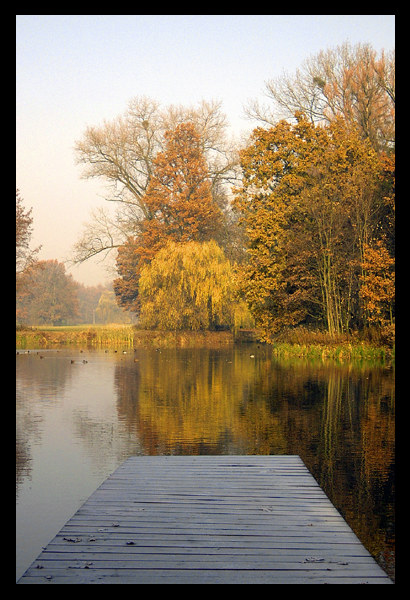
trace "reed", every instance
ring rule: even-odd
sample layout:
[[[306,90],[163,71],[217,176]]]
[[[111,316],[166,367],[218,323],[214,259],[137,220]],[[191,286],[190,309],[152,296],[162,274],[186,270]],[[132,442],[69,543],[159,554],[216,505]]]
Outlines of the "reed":
[[[392,364],[395,360],[395,353],[394,336],[376,336],[374,332],[368,330],[361,332],[345,333],[331,336],[328,332],[320,330],[311,330],[302,326],[290,329],[277,336],[273,343],[273,354],[278,358],[294,359],[301,358],[313,361],[319,360],[324,361],[330,360],[338,363],[361,362],[384,364]]]
[[[21,329],[16,331],[16,344],[17,348],[50,347],[57,345],[76,345],[96,347],[105,346],[111,346],[132,347],[134,339],[134,329],[132,325],[101,325],[55,326],[33,327],[27,329]]]
[[[395,362],[395,353],[394,348],[378,347],[361,342],[353,344],[349,343],[333,345],[319,344],[308,344],[286,343],[281,343],[273,344],[272,349],[273,356],[279,359],[305,359],[309,361],[331,361],[339,363],[354,362],[362,362],[384,364],[390,364]]]
[[[228,331],[215,332],[207,331],[192,332],[188,331],[159,331],[138,329],[133,325],[111,324],[113,325],[90,325],[47,327],[32,327],[28,329],[20,329],[16,331],[16,349],[52,347],[63,345],[72,345],[92,347],[97,347],[129,348],[142,346],[165,347],[185,347],[216,346],[233,344],[233,334]]]

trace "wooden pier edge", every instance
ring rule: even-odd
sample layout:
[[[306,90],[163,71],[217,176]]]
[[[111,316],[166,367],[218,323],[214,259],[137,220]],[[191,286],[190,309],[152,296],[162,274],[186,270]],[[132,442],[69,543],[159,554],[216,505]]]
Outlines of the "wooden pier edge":
[[[389,584],[393,583],[361,543],[297,455],[222,455],[218,456],[133,456],[118,467],[88,499],[50,542],[19,580],[18,584],[260,584]]]

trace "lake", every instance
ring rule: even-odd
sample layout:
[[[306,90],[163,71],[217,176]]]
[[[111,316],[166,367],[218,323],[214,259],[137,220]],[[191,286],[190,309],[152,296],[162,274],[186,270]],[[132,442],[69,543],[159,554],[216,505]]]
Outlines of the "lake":
[[[272,454],[298,454],[364,545],[390,576],[394,579],[395,539],[394,527],[395,399],[394,373],[392,367],[363,364],[310,363],[306,361],[280,361],[274,358],[268,345],[244,344],[213,349],[207,348],[140,348],[126,351],[78,349],[19,350],[16,359],[17,384],[16,493],[17,498],[16,577],[20,577],[45,546],[88,497],[124,460],[133,455]]]

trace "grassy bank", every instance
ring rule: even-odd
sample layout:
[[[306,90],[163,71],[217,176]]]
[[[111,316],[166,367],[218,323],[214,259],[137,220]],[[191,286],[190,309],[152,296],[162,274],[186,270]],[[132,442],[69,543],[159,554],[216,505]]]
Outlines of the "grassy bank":
[[[128,348],[144,346],[165,347],[187,347],[225,345],[234,343],[232,333],[226,331],[220,332],[185,332],[140,330],[132,325],[113,325],[90,325],[51,327],[34,327],[16,331],[16,347],[23,349],[52,347],[62,345],[71,345],[93,347],[103,347]]]
[[[232,345],[236,342],[254,342],[258,340],[256,331],[243,331],[234,336],[230,331],[214,332],[209,331],[199,332],[185,332],[141,330],[132,325],[87,325],[52,327],[32,327],[16,331],[16,349],[51,348],[66,345],[101,348],[172,347],[216,347]],[[299,332],[297,336],[293,333],[287,338],[278,339],[271,347],[273,356],[279,359],[289,360],[294,359],[304,359],[312,361],[321,361],[330,360],[342,363],[353,361],[366,361],[384,363],[395,362],[394,346],[376,345],[364,340],[348,338],[329,339],[325,334],[303,334]]]
[[[341,334],[332,337],[325,331],[314,331],[299,327],[290,330],[278,337],[273,346],[273,354],[279,358],[304,358],[310,360],[331,360],[339,362],[362,361],[389,363],[394,362],[395,356],[394,333],[384,337],[380,336],[377,331],[355,332],[351,334]]]
[[[339,363],[354,362],[388,363],[393,363],[395,359],[395,353],[394,348],[382,347],[373,346],[364,342],[357,342],[353,344],[351,343],[329,345],[317,344],[277,343],[272,346],[273,355],[279,359],[293,359],[300,358],[312,361],[322,361],[331,360]]]

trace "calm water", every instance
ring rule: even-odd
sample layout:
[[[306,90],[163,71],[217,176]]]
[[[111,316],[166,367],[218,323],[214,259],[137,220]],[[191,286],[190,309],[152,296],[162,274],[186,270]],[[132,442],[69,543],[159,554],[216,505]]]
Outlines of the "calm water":
[[[272,358],[269,346],[244,345],[225,349],[139,349],[127,353],[72,349],[19,352],[17,358],[17,578],[21,575],[63,525],[106,477],[131,455],[200,454],[298,454],[363,543],[385,570],[394,578],[394,428],[395,388],[393,370],[384,367],[311,365],[305,362],[279,362]]]

